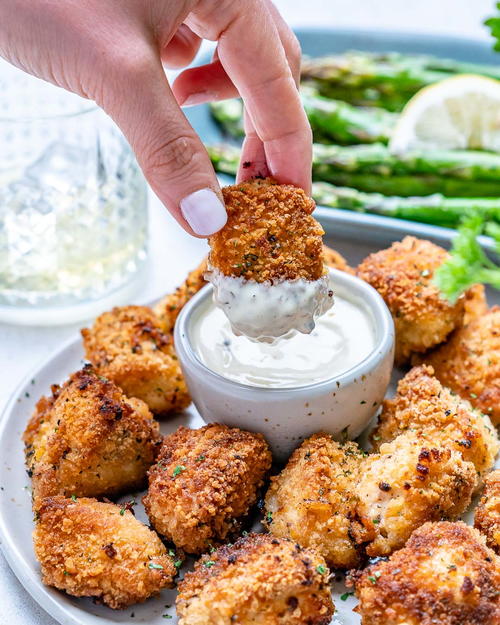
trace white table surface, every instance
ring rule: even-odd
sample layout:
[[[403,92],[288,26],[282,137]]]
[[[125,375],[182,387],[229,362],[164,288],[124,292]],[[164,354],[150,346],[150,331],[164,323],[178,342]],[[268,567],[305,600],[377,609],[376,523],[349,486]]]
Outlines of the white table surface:
[[[488,38],[487,32],[481,24],[484,18],[493,12],[494,0],[307,0],[276,0],[275,3],[292,26],[332,26],[448,34],[480,39]],[[144,302],[155,298],[170,290],[182,281],[187,271],[198,263],[207,248],[205,242],[188,236],[180,229],[155,197],[151,196],[150,207],[150,256],[143,285],[136,297],[136,302]],[[0,414],[14,388],[27,373],[67,339],[75,335],[82,323],[56,328],[36,328],[18,327],[0,324]],[[18,582],[0,552],[0,625],[56,625],[55,621],[36,604]]]

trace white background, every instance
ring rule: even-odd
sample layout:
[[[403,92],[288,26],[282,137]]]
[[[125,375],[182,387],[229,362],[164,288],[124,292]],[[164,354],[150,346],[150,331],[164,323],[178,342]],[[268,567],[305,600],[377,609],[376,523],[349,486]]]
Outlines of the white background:
[[[479,39],[487,39],[487,32],[481,24],[485,17],[493,12],[493,0],[276,0],[275,3],[292,26],[330,26],[447,34]],[[205,243],[188,237],[173,221],[156,199],[152,197],[150,204],[150,259],[142,289],[136,298],[136,302],[144,302],[160,296],[181,282],[188,269],[194,267],[205,252]],[[0,412],[21,378],[63,342],[74,334],[82,324],[56,328],[29,328],[0,325]],[[56,625],[54,620],[35,604],[14,577],[0,552],[0,625]]]

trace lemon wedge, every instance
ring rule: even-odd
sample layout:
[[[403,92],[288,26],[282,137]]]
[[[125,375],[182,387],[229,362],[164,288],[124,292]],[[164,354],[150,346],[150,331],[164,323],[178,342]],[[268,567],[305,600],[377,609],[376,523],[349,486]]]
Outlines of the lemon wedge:
[[[464,74],[447,79],[423,88],[410,99],[403,110],[393,131],[389,145],[391,152],[399,154],[412,150],[443,149],[479,149],[500,152],[500,81],[482,76]]]

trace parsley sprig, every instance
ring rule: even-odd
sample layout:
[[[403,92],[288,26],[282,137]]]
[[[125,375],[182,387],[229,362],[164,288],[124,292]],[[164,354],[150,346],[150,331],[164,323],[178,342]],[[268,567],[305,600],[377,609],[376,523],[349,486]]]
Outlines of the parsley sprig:
[[[460,294],[475,283],[484,283],[500,290],[500,266],[487,256],[478,240],[479,236],[483,234],[489,235],[495,243],[495,252],[500,255],[500,224],[495,221],[489,221],[485,213],[469,213],[464,218],[453,241],[451,251],[451,257],[436,270],[434,278],[436,284],[446,298],[452,302],[456,301]]]
[[[494,47],[495,50],[500,51],[500,14],[499,15],[493,16],[488,19],[484,22],[486,26],[490,29],[492,35],[495,40]],[[500,12],[500,1],[496,6],[499,12]]]

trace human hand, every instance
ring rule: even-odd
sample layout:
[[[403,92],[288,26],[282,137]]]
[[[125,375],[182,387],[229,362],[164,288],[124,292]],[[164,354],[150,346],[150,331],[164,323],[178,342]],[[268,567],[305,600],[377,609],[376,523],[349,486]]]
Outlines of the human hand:
[[[246,179],[258,173],[273,175],[279,182],[295,184],[310,192],[311,132],[296,88],[300,63],[300,49],[294,36],[269,0],[0,0],[0,55],[21,69],[96,102],[113,118],[128,139],[151,186],[179,223],[191,234],[207,236],[219,230],[226,222],[226,214],[217,180],[205,149],[179,106],[241,95],[244,101],[247,132],[239,178]],[[182,67],[191,63],[199,48],[202,38],[218,42],[213,63],[181,72],[171,89],[165,75],[162,63],[169,67]]]

